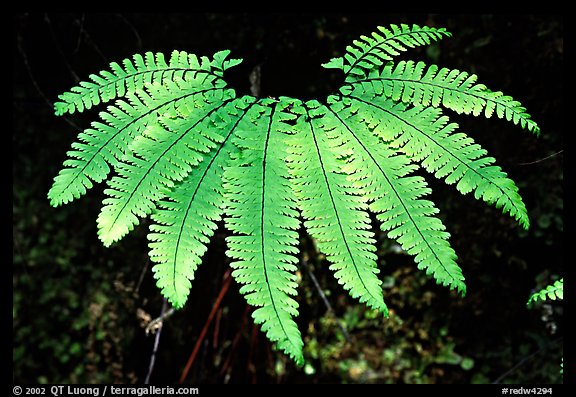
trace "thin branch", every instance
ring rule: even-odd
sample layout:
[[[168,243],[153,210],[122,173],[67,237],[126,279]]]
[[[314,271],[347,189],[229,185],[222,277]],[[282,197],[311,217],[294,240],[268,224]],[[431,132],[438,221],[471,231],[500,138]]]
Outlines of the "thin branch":
[[[561,150],[559,151],[554,153],[548,156],[541,159],[530,162],[523,163],[519,163],[516,165],[530,165],[539,163],[544,161],[548,159],[556,156],[564,152]]]
[[[162,328],[162,324],[164,320],[171,316],[175,311],[175,309],[171,308],[167,311],[166,312],[163,307],[163,309],[160,316],[154,319],[149,322],[145,329],[145,333],[148,335],[151,332],[156,329],[160,330]]]
[[[138,294],[145,275],[148,269],[150,261],[149,256],[148,255],[147,258],[145,262],[145,264],[141,272],[136,286],[134,290],[134,295],[136,295]]]
[[[162,326],[160,326],[156,334],[152,354],[149,365],[148,372],[145,379],[145,384],[149,384],[152,373],[154,368],[157,351],[158,349]],[[168,306],[168,301],[164,298],[160,316],[159,318],[162,319],[166,317],[165,313]],[[158,319],[152,320],[145,330],[148,335],[149,328],[152,323]]]
[[[84,27],[83,28],[84,23],[84,19],[83,18],[81,22],[77,19],[74,19],[74,24],[79,28],[80,32],[85,38],[87,43],[92,46],[96,53],[98,53],[105,63],[108,64],[110,63],[108,59],[96,44],[90,35]]]
[[[348,333],[342,324],[337,318],[333,309],[331,305],[319,284],[317,279],[312,271],[308,265],[305,260],[301,260],[300,262],[306,270],[312,281],[329,313],[332,315],[337,324],[345,338],[348,343],[352,343],[351,339]]]
[[[23,42],[23,38],[18,31],[17,44],[18,51],[22,59],[27,72],[32,83],[39,95],[46,103],[51,110],[55,109],[52,101],[50,101],[37,82],[32,71],[27,55],[24,49]],[[67,117],[63,117],[66,122],[78,131],[82,131],[84,129],[77,125]]]
[[[563,336],[549,342],[538,350],[525,357],[510,369],[496,379],[492,384],[498,384],[506,377],[518,368],[524,364],[528,361],[533,358],[547,349],[552,345],[555,344],[563,339]]]
[[[186,378],[199,350],[200,346],[206,335],[208,328],[212,321],[221,303],[229,288],[232,279],[231,276],[231,271],[229,268],[225,273],[223,278],[224,278],[223,284],[210,313],[197,341],[196,342],[192,352],[184,369],[179,380],[179,383],[182,384]]]
[[[123,14],[119,13],[115,15],[122,20],[129,28],[133,33],[136,38],[137,42],[137,48],[140,49],[143,47],[142,40],[137,30],[134,26]]]
[[[57,50],[61,56],[64,63],[71,74],[76,84],[80,83],[80,78],[75,72],[68,61],[68,60],[62,49],[54,31],[51,20],[46,12],[44,15],[44,20],[47,26],[55,45]]]
[[[231,371],[232,367],[230,365],[232,359],[236,351],[237,346],[239,342],[247,322],[247,318],[250,311],[250,306],[246,304],[244,313],[242,319],[241,325],[236,334],[234,338],[228,355],[221,368],[220,373],[219,371],[220,376],[224,375],[228,376],[230,375],[229,370]]]
[[[72,54],[74,55],[77,54],[80,48],[81,43],[82,39],[83,27],[84,26],[85,14],[82,14],[79,27],[78,37],[77,41],[76,46]]]

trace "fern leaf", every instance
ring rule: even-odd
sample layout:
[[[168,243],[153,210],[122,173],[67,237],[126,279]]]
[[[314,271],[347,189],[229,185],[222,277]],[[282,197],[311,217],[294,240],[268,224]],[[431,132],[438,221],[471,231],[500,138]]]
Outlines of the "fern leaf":
[[[414,256],[419,269],[426,269],[427,274],[432,275],[438,283],[457,290],[464,295],[466,288],[462,271],[456,262],[457,256],[448,241],[449,235],[440,219],[434,216],[439,212],[431,201],[422,199],[432,191],[427,186],[423,178],[409,175],[418,168],[404,155],[393,149],[373,135],[358,118],[360,105],[346,104],[340,99],[333,96],[328,99],[328,107],[332,113],[330,123],[326,123],[325,129],[342,137],[345,148],[353,155],[347,166],[355,186],[370,202],[370,210],[376,214],[383,231],[387,232],[389,237],[397,241],[406,252]]]
[[[563,300],[563,278],[558,280],[552,284],[531,295],[527,303],[529,304],[534,302],[548,300],[546,299],[555,300]]]
[[[221,130],[223,138],[188,175],[185,179],[158,202],[158,208],[152,215],[153,224],[148,235],[151,259],[157,264],[153,267],[154,276],[157,280],[157,285],[175,308],[182,308],[188,297],[195,271],[207,249],[207,245],[216,228],[216,222],[222,218],[224,202],[224,191],[222,173],[228,163],[231,153],[238,153],[231,139],[238,125],[249,110],[254,101],[253,97],[244,97],[226,105],[218,114],[212,114],[215,127]]]
[[[177,181],[181,181],[203,158],[202,154],[214,147],[213,141],[217,141],[219,137],[211,131],[210,116],[224,107],[224,105],[233,98],[230,92],[225,93],[217,92],[212,99],[208,96],[204,97],[203,107],[193,110],[183,118],[172,119],[168,118],[161,119],[166,126],[151,125],[142,135],[136,137],[130,147],[130,153],[116,167],[118,175],[113,177],[108,183],[110,188],[104,191],[109,197],[104,200],[102,209],[98,217],[98,233],[105,246],[120,239],[138,223],[138,217],[144,217],[152,212],[157,201],[165,196]]]
[[[343,70],[345,74],[345,81],[353,80],[357,75],[364,76],[367,71],[380,66],[385,62],[391,60],[401,52],[417,46],[426,45],[450,35],[444,28],[434,28],[423,26],[414,25],[410,26],[403,24],[399,26],[391,24],[390,29],[382,27],[378,27],[378,32],[371,33],[371,37],[362,35],[359,40],[354,40],[352,45],[346,47],[346,54],[342,57],[333,59],[321,66],[327,68],[337,68]]]
[[[107,247],[137,226],[140,217],[153,215],[148,239],[156,284],[174,307],[181,308],[186,303],[196,271],[220,219],[233,234],[226,238],[233,275],[249,305],[257,307],[252,316],[273,343],[302,366],[303,342],[294,317],[298,316],[297,283],[299,208],[306,228],[324,254],[340,284],[353,297],[387,314],[376,264],[375,243],[368,211],[374,213],[383,231],[413,257],[418,266],[439,283],[466,294],[464,278],[435,204],[425,198],[431,191],[423,177],[413,174],[421,166],[464,194],[471,193],[516,219],[526,229],[530,223],[517,187],[486,152],[443,114],[442,107],[468,115],[504,118],[538,135],[539,128],[519,102],[476,82],[476,75],[411,61],[391,62],[403,51],[450,36],[446,30],[414,25],[393,25],[353,41],[344,54],[322,66],[343,70],[345,83],[338,94],[329,96],[325,104],[315,100],[236,98],[234,90],[227,88],[222,73],[242,60],[228,59],[229,51],[216,52],[211,59],[175,51],[167,62],[162,53],[146,53],[114,64],[60,96],[55,106],[56,114],[80,112],[114,100],[90,127],[79,134],[48,194],[51,205],[58,206],[81,196],[92,186],[105,180],[112,169],[117,173],[110,179],[98,221],[98,236]],[[529,301],[563,298],[563,279],[553,285],[531,296]]]
[[[238,126],[237,143],[241,149],[241,155],[224,171],[225,185],[228,195],[226,227],[237,234],[227,238],[229,248],[226,255],[236,260],[230,264],[235,269],[231,275],[243,285],[240,290],[250,305],[258,307],[252,314],[256,323],[261,325],[269,339],[301,365],[303,361],[301,336],[293,317],[297,315],[298,303],[291,297],[296,294],[296,273],[298,233],[294,230],[299,227],[298,214],[294,208],[296,203],[285,161],[282,132],[289,127],[284,125],[287,114],[275,108],[283,105],[270,106],[275,102],[270,99],[264,99],[251,109],[249,115]]]
[[[147,91],[140,91],[126,95],[128,102],[119,99],[114,106],[108,106],[108,112],[101,112],[100,116],[103,122],[95,122],[91,124],[93,128],[87,129],[78,135],[78,142],[72,143],[72,150],[67,153],[69,158],[64,162],[64,167],[56,177],[48,194],[52,207],[68,203],[86,193],[93,185],[92,181],[99,183],[105,179],[110,171],[110,166],[115,167],[125,154],[129,152],[129,146],[136,136],[140,135],[147,126],[156,123],[159,114],[164,113],[176,114],[180,108],[193,108],[203,101],[209,93],[224,90],[223,84],[203,86],[201,80],[188,79],[175,82],[169,81],[162,85],[157,84],[149,85]]]
[[[297,132],[287,142],[291,147],[289,161],[299,208],[306,220],[304,224],[309,234],[317,241],[318,249],[325,254],[336,277],[345,289],[349,290],[351,296],[384,313],[388,313],[382,294],[381,283],[377,276],[378,270],[376,265],[375,244],[365,201],[356,191],[342,171],[343,166],[341,144],[337,136],[328,136],[324,130],[323,120],[328,110],[317,101],[310,101],[299,107],[300,116],[294,128]],[[297,112],[297,106],[291,112]]]
[[[459,126],[454,123],[448,123],[448,117],[441,115],[439,108],[428,108],[416,107],[409,109],[403,104],[397,104],[387,99],[374,98],[371,102],[355,96],[348,97],[365,105],[360,108],[363,115],[383,140],[392,142],[393,147],[399,148],[411,157],[413,161],[420,162],[425,169],[439,178],[444,178],[447,185],[456,183],[456,187],[463,195],[473,191],[476,199],[482,199],[516,219],[526,229],[530,226],[526,209],[515,184],[499,166],[493,165],[495,158],[485,156],[488,153],[463,132],[453,133]]]
[[[504,118],[538,135],[540,131],[538,126],[520,103],[499,92],[490,91],[485,85],[476,84],[477,76],[463,71],[440,68],[432,64],[427,70],[424,62],[401,61],[396,64],[389,62],[380,70],[371,70],[368,75],[351,81],[340,90],[345,95],[352,94],[354,88],[360,86],[364,95],[379,96],[383,95],[393,100],[415,105],[438,107],[442,106],[457,112],[476,116],[483,115],[488,118],[495,114],[500,118]]]
[[[156,82],[161,84],[167,81],[172,81],[180,79],[186,79],[191,76],[195,79],[200,77],[207,82],[221,79],[224,70],[239,63],[239,60],[225,60],[230,51],[223,51],[216,53],[211,62],[207,57],[203,57],[199,60],[197,56],[183,51],[173,51],[167,63],[163,53],[146,52],[143,56],[139,54],[134,55],[132,60],[126,59],[122,62],[122,66],[115,62],[110,64],[110,71],[103,71],[98,74],[93,74],[89,76],[92,81],[83,81],[69,91],[59,96],[60,101],[55,103],[55,115],[61,115],[67,112],[72,114],[76,111],[80,112],[119,97],[144,89],[146,84]]]

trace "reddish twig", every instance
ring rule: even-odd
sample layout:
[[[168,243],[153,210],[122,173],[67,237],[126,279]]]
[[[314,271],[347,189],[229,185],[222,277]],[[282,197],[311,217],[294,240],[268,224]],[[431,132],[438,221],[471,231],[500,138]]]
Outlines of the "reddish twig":
[[[224,279],[222,287],[205,324],[196,343],[185,367],[183,371],[179,380],[179,383],[182,384],[186,378],[193,363],[199,350],[200,346],[206,335],[208,328],[212,321],[217,311],[220,306],[222,300],[229,288],[231,281],[231,276],[230,278],[231,271],[229,268],[224,275],[223,279]]]
[[[247,318],[250,311],[250,306],[246,304],[244,313],[242,318],[242,322],[240,327],[234,338],[231,346],[230,351],[220,371],[220,376],[221,376],[227,373],[230,367],[230,365],[238,344],[243,333],[245,326],[247,322]]]
[[[257,381],[256,376],[257,376],[256,371],[256,367],[253,362],[254,355],[257,348],[257,344],[258,328],[256,324],[253,324],[252,331],[250,346],[250,349],[248,357],[248,363],[247,367],[251,374],[251,383],[256,385]]]
[[[218,344],[218,337],[220,328],[220,324],[222,315],[222,308],[220,308],[217,312],[213,335],[212,346],[215,350],[217,348]]]

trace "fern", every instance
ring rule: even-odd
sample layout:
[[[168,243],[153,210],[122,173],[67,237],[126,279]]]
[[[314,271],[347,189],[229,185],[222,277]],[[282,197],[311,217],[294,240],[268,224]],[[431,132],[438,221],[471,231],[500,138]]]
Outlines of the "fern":
[[[383,145],[365,128],[352,129],[351,126],[361,125],[357,119],[358,109],[351,106],[346,107],[344,103],[331,97],[328,101],[334,115],[342,129],[341,134],[349,137],[349,149],[354,155],[354,175],[357,175],[356,184],[371,201],[370,210],[376,214],[383,231],[387,231],[390,238],[396,239],[407,252],[413,255],[420,268],[427,268],[427,273],[432,275],[441,283],[465,293],[466,288],[461,270],[456,263],[456,255],[447,240],[449,236],[440,220],[432,216],[439,212],[432,202],[420,198],[430,193],[423,178],[408,175],[418,167],[411,164],[407,156]],[[369,149],[379,147],[377,151]]]
[[[438,29],[425,26],[421,27],[415,24],[411,27],[407,25],[403,24],[399,26],[391,24],[390,28],[378,27],[378,32],[373,32],[371,37],[362,35],[359,40],[354,40],[352,45],[346,47],[347,52],[343,57],[333,58],[329,62],[321,65],[326,68],[335,68],[342,69],[345,74],[345,81],[349,79],[354,80],[356,75],[363,75],[366,70],[371,70],[380,66],[386,61],[391,60],[402,51],[418,46],[430,44],[433,41],[439,40],[446,36],[450,36],[449,32],[442,28]]]
[[[544,301],[549,299],[552,300],[563,300],[563,278],[554,282],[554,283],[543,288],[537,292],[531,295],[528,301],[528,304],[539,301]]]
[[[159,202],[157,209],[152,216],[153,223],[150,227],[151,232],[148,236],[150,243],[150,257],[155,263],[154,272],[164,296],[168,297],[175,308],[181,308],[186,302],[197,265],[201,263],[201,259],[206,250],[206,245],[216,229],[216,222],[222,218],[224,211],[224,191],[222,173],[232,154],[238,151],[230,138],[248,111],[255,102],[253,98],[246,97],[227,105],[226,111],[213,120],[225,133],[202,162],[197,165],[195,172],[191,173]],[[218,114],[212,112],[213,118]]]
[[[408,108],[404,105],[373,97],[371,102],[354,95],[348,97],[358,103],[361,115],[370,127],[384,140],[390,142],[391,146],[407,154],[413,161],[420,162],[423,167],[438,178],[444,178],[447,184],[456,184],[457,190],[464,194],[474,191],[475,198],[483,200],[500,208],[518,220],[527,229],[529,224],[526,208],[520,197],[516,186],[498,166],[492,165],[496,159],[486,156],[487,152],[462,132],[454,133],[459,125],[449,122],[448,117],[441,115],[440,109],[418,107]]]
[[[110,188],[104,191],[110,198],[103,200],[104,205],[98,219],[98,228],[101,239],[107,246],[124,236],[138,221],[137,217],[148,216],[154,207],[154,203],[165,196],[175,183],[181,181],[202,159],[200,153],[208,151],[211,141],[203,135],[211,133],[210,127],[206,127],[211,114],[225,106],[227,97],[210,99],[203,96],[203,106],[186,113],[186,118],[177,121],[167,130],[156,125],[147,128],[142,135],[137,136],[130,146],[130,153],[125,155],[116,168],[118,174],[109,181]],[[171,120],[163,121],[166,114],[160,120],[169,125]],[[219,136],[212,134],[211,138],[216,140]]]
[[[554,300],[563,300],[563,278],[562,278],[532,294],[528,300],[527,305],[535,303],[539,301]],[[563,357],[562,355],[560,369],[560,373],[563,374]]]
[[[351,295],[372,307],[387,313],[382,294],[381,283],[377,276],[375,245],[372,232],[368,230],[370,222],[365,201],[355,190],[352,182],[347,179],[348,174],[342,171],[344,161],[340,160],[342,144],[341,137],[331,134],[326,125],[321,124],[326,118],[326,108],[316,101],[312,101],[300,105],[293,110],[301,113],[295,128],[300,131],[289,144],[292,156],[288,158],[297,189],[296,194],[304,217],[306,230],[317,241],[319,250],[326,254],[328,261],[332,262],[331,268],[340,282],[349,290]]]
[[[401,61],[396,64],[390,61],[380,70],[371,70],[366,74],[354,79],[350,79],[348,85],[343,87],[343,92],[348,93],[357,86],[362,86],[365,92],[372,92],[377,96],[384,96],[396,101],[401,101],[408,104],[437,107],[441,105],[460,114],[479,116],[482,112],[488,119],[495,113],[499,118],[503,118],[521,126],[538,135],[540,131],[536,123],[532,120],[524,107],[518,102],[500,92],[493,92],[484,85],[475,83],[478,76],[462,71],[445,68],[440,69],[435,65],[429,66],[427,70],[424,62]]]
[[[101,112],[100,117],[103,122],[93,122],[92,127],[79,134],[78,141],[72,144],[72,150],[67,153],[69,158],[64,164],[65,168],[61,170],[48,194],[51,204],[55,206],[67,203],[81,196],[96,183],[103,181],[110,171],[110,166],[116,167],[135,137],[141,134],[146,127],[156,122],[159,115],[168,112],[175,112],[186,107],[200,106],[208,93],[224,90],[225,82],[221,79],[201,77],[197,74],[193,74],[184,80],[176,77],[172,80],[166,80],[164,85],[157,84],[152,85],[141,79],[135,79],[132,74],[116,82],[125,88],[124,96],[129,101],[117,100],[116,105],[108,107],[108,112]],[[78,96],[74,95],[66,106],[70,108],[82,109],[81,103],[96,103],[101,94],[99,89],[91,90],[79,90]],[[226,52],[215,54],[214,61],[218,60],[222,69],[237,63],[225,60]],[[56,103],[56,114],[61,114],[62,104]],[[109,99],[106,95],[101,100]],[[63,94],[64,100],[69,97]],[[115,90],[116,94],[123,91]]]
[[[75,87],[70,91],[59,96],[60,101],[55,103],[56,114],[80,112],[119,97],[124,97],[126,93],[139,90],[147,83],[156,82],[160,83],[183,79],[192,74],[193,76],[212,80],[221,79],[224,70],[237,64],[238,60],[224,61],[229,52],[223,51],[216,53],[212,62],[205,56],[199,60],[196,55],[187,53],[183,51],[174,51],[171,55],[170,60],[166,64],[164,54],[147,52],[143,57],[139,54],[134,55],[133,60],[125,59],[122,63],[124,67],[115,62],[110,63],[110,71],[103,71],[98,75],[93,74],[89,76],[92,81],[81,82],[79,86]]]
[[[282,135],[287,128],[285,115],[278,108],[283,105],[268,98],[260,101],[238,129],[238,145],[242,153],[233,166],[228,167],[224,173],[228,195],[226,226],[238,235],[228,237],[228,256],[238,260],[232,263],[234,270],[232,274],[243,286],[240,291],[251,305],[261,307],[252,313],[256,323],[261,324],[269,339],[275,342],[299,364],[303,363],[302,340],[296,324],[292,317],[297,315],[297,303],[291,296],[296,295],[296,271],[298,234],[296,230],[299,225],[295,208],[296,202],[284,159]]]
[[[297,309],[298,231],[301,225],[314,240],[343,289],[360,301],[388,316],[380,279],[370,215],[374,213],[381,229],[415,259],[416,264],[438,283],[465,294],[465,279],[436,206],[426,197],[432,192],[423,177],[414,174],[420,166],[464,194],[471,193],[513,217],[526,229],[529,225],[527,211],[516,186],[488,153],[450,121],[441,108],[473,116],[497,116],[539,135],[539,128],[516,100],[476,83],[477,77],[460,71],[393,59],[403,51],[451,36],[445,29],[395,24],[354,41],[343,54],[322,66],[342,70],[345,80],[338,92],[323,100],[302,101],[294,98],[257,98],[247,95],[238,97],[225,83],[224,72],[242,61],[228,58],[229,51],[217,52],[212,59],[174,50],[168,62],[162,53],[137,55],[93,76],[62,96],[55,106],[56,114],[80,112],[113,100],[90,127],[80,133],[47,195],[53,207],[70,202],[86,193],[94,184],[108,180],[102,209],[97,220],[99,237],[107,247],[122,238],[146,216],[152,217],[148,237],[154,275],[161,292],[177,309],[185,306],[195,273],[220,220],[231,233],[226,239],[233,275],[249,305],[257,307],[252,316],[273,343],[300,364],[304,362],[302,337],[296,323]]]

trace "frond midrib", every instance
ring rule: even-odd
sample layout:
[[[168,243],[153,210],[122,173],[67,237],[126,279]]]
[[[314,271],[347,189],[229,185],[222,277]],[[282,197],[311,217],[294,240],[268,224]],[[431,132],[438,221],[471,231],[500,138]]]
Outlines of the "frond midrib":
[[[336,208],[336,205],[333,198],[332,190],[328,181],[322,158],[316,137],[314,133],[314,129],[312,124],[308,109],[306,108],[307,113],[309,121],[308,121],[316,150],[323,175],[330,198],[330,202],[334,211],[341,236],[346,247],[349,256],[351,260],[358,278],[364,289],[373,300],[377,302],[380,300],[373,296],[369,289],[365,284],[363,279],[359,272],[358,267],[349,247],[347,239],[344,233],[342,228],[342,224],[340,220],[340,216]]]
[[[261,207],[260,232],[261,234],[261,255],[266,285],[267,289],[275,315],[281,328],[286,340],[293,346],[294,351],[300,350],[294,345],[285,328],[277,308],[277,305],[274,299],[270,286],[266,261],[265,248],[265,238],[264,227],[265,207],[266,181],[266,162],[268,151],[269,140],[272,129],[273,118],[276,108],[275,106],[271,108],[270,118],[266,134],[266,139],[264,147],[264,153],[262,161],[262,184]]]
[[[108,87],[112,85],[116,85],[120,81],[129,79],[130,78],[134,78],[140,75],[150,73],[160,73],[160,80],[164,79],[163,73],[173,71],[180,71],[194,73],[205,73],[211,75],[220,80],[224,81],[221,77],[212,71],[207,70],[203,69],[192,68],[172,67],[167,68],[155,69],[140,71],[133,73],[128,73],[124,76],[120,76],[114,75],[115,79],[111,80],[107,80],[107,84],[99,85],[94,81],[90,83],[97,85],[97,91],[104,91]],[[71,91],[69,92],[80,96],[84,96],[79,92]],[[74,104],[74,102],[65,101],[60,103],[70,104]],[[87,91],[90,91],[90,88],[80,86]]]

